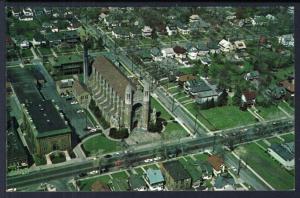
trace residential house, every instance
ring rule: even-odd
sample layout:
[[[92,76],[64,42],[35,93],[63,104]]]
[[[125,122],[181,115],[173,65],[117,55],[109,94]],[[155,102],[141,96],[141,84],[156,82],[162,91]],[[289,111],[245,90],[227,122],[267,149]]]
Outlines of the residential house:
[[[191,181],[192,183],[191,177],[188,172],[178,160],[174,160],[172,161],[168,161],[161,164],[161,169],[165,177],[166,182],[166,186],[168,190],[186,190],[191,188]]]
[[[286,89],[284,87],[273,85],[271,85],[265,92],[267,95],[273,98],[278,100],[285,96],[286,94]]]
[[[51,32],[46,34],[45,35],[45,39],[47,43],[48,43],[50,47],[52,46],[56,46],[60,44],[61,44],[62,40],[62,34],[59,33],[61,32],[54,32],[56,33]]]
[[[198,57],[198,51],[196,47],[192,46],[187,49],[188,54],[187,57],[192,60],[196,60]]]
[[[128,180],[129,186],[131,191],[147,191],[147,185],[145,181],[142,177],[143,176],[137,175],[130,175]]]
[[[52,12],[52,8],[45,7],[44,9],[43,7],[43,10],[46,15],[50,15]]]
[[[161,52],[163,56],[163,57],[167,57],[174,58],[175,57],[175,53],[173,48],[164,48],[160,50],[162,51]]]
[[[40,16],[44,15],[44,12],[42,8],[35,8],[33,12],[34,12],[34,16],[36,17],[40,17]]]
[[[199,15],[193,14],[195,15],[191,15],[189,18],[189,22],[191,23],[196,22],[198,22],[200,19]]]
[[[209,84],[202,79],[197,80],[197,79],[193,80],[187,81],[184,83],[184,90],[186,93],[191,95],[195,99],[198,104],[202,104],[208,101],[214,100],[215,101],[217,100],[220,93],[217,92],[215,87]]]
[[[147,37],[151,37],[152,33],[152,31],[153,31],[151,27],[147,26],[144,26],[142,30],[142,36]]]
[[[206,161],[205,162],[201,162],[198,169],[200,169],[201,173],[202,173],[202,177],[204,180],[208,180],[212,178],[213,174],[213,169],[211,165]]]
[[[179,76],[176,78],[176,82],[177,81],[179,86],[184,86],[184,83],[188,81],[195,80],[197,77],[191,74],[187,74]]]
[[[221,52],[220,49],[220,48],[217,42],[216,42],[211,41],[207,43],[207,47],[209,48],[209,53],[212,54],[219,54]]]
[[[173,49],[173,50],[175,53],[175,58],[182,59],[186,58],[186,54],[187,50],[182,47],[178,46],[175,46]]]
[[[249,81],[254,80],[259,78],[259,72],[255,70],[250,72],[249,72],[244,75],[244,79],[248,81],[251,80]]]
[[[156,47],[154,48],[153,48],[150,50],[152,58],[154,61],[162,61],[162,57],[163,55],[160,50]]]
[[[280,82],[280,85],[286,89],[291,95],[292,96],[294,96],[295,87],[294,78],[290,79],[284,80]]]
[[[56,57],[51,57],[49,58],[49,62],[52,66],[54,75],[63,75],[78,74],[82,72],[82,69],[83,59],[81,55],[76,55],[72,54],[74,55],[68,55]]]
[[[241,41],[235,41],[234,44],[235,48],[239,50],[243,50],[246,49],[246,46],[244,41],[240,40]]]
[[[25,16],[24,14],[20,14],[19,18],[17,19],[20,21],[32,21],[33,19],[33,17],[31,16]]]
[[[206,43],[202,42],[198,42],[197,44],[196,42],[196,47],[198,50],[198,55],[200,56],[204,56],[208,54],[209,52],[209,48],[208,48]]]
[[[77,31],[75,30],[71,30],[73,31],[64,31],[62,37],[63,37],[63,41],[69,44],[79,43],[78,42],[80,41],[80,37]]]
[[[233,177],[229,175],[226,176],[218,175],[215,180],[214,185],[214,190],[217,191],[222,191],[220,190],[224,191],[225,190],[230,191],[235,190],[234,187],[235,182]]]
[[[166,26],[166,30],[169,37],[170,36],[177,34],[177,29],[175,25],[171,24],[170,24]]]
[[[24,8],[22,11],[23,15],[26,17],[33,17],[33,13],[32,9],[28,7],[29,8]]]
[[[283,166],[288,170],[290,170],[294,169],[295,163],[294,144],[295,143],[287,144],[275,144],[277,143],[273,144],[268,149],[268,153],[274,158]]]
[[[283,45],[287,47],[294,47],[294,35],[292,34],[286,34],[288,35],[283,35],[278,37],[278,42]]]
[[[221,51],[224,52],[228,52],[233,50],[233,45],[227,40],[223,39],[219,42],[218,46],[219,45]]]
[[[91,96],[85,84],[81,83],[80,81],[76,80],[72,86],[73,94],[76,99],[83,108],[88,108],[89,105],[91,100]]]
[[[256,93],[253,91],[247,91],[243,92],[243,93],[241,97],[242,106],[249,107],[247,106],[251,106],[255,104],[256,97]]]
[[[68,95],[72,93],[73,91],[73,87],[72,89],[74,82],[74,80],[72,79],[61,79],[63,80],[56,81],[56,89],[58,93],[58,94],[63,95]]]
[[[13,16],[17,18],[21,15],[22,11],[22,9],[18,8],[12,8],[11,11]]]
[[[122,28],[120,27],[116,27],[112,29],[112,36],[116,37],[114,38],[123,39],[128,39],[130,38],[130,34],[128,33],[130,33],[128,29],[127,27],[127,29],[123,27]]]
[[[162,174],[161,170],[157,169],[152,169],[150,168],[146,170],[145,181],[149,184],[150,190],[154,190],[159,191],[163,190],[164,185],[165,181],[165,180]]]
[[[160,24],[156,24],[156,26],[154,28],[155,31],[158,36],[164,36],[168,34],[166,29],[166,25],[162,23],[158,23]]]
[[[187,35],[190,34],[190,30],[191,31],[188,25],[181,23],[180,22],[177,26],[177,29],[179,33],[183,35]]]
[[[225,169],[224,160],[220,157],[216,155],[212,155],[210,156],[209,156],[207,160],[209,164],[213,167],[213,172],[215,176],[216,176],[224,172]]]
[[[276,19],[276,17],[270,14],[268,14],[264,17],[267,17],[265,18],[271,21],[277,20]]]

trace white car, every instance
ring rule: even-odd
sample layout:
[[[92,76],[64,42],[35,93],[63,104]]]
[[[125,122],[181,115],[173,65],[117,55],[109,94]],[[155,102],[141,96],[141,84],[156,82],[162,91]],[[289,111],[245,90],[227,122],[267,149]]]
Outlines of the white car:
[[[88,173],[92,175],[95,174],[96,174],[100,171],[95,170]]]
[[[85,111],[81,110],[77,110],[77,113],[83,113]]]
[[[154,160],[152,159],[148,159],[144,160],[145,163],[152,162]]]
[[[161,159],[161,157],[155,157],[154,160],[157,161]]]
[[[90,130],[90,132],[94,132],[98,130],[94,128]]]
[[[78,104],[78,102],[76,101],[72,101],[71,104]]]

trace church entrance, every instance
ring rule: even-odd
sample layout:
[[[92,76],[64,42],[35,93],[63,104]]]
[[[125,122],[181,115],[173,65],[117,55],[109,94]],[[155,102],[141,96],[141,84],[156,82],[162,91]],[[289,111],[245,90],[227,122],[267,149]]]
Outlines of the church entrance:
[[[135,103],[137,104],[133,105],[132,112],[132,124],[131,128],[133,129],[139,126],[140,123],[138,123],[142,120],[140,120],[142,117],[142,104],[140,103]]]

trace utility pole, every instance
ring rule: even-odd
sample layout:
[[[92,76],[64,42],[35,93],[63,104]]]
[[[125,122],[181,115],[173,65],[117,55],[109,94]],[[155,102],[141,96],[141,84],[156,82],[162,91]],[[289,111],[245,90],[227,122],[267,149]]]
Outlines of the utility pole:
[[[194,121],[194,134],[196,134],[197,127],[196,126],[197,119],[199,115],[197,112],[196,117]]]

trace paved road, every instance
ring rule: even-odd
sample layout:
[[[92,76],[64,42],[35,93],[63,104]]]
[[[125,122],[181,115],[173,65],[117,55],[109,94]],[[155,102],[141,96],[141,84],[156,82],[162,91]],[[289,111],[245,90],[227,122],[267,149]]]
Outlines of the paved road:
[[[92,158],[88,158],[84,161],[76,159],[53,166],[37,167],[36,170],[23,175],[13,176],[7,178],[7,188],[30,185],[55,179],[68,176],[76,175],[82,172],[87,172],[94,169],[99,168],[99,163],[98,159],[101,159],[102,165],[109,165],[116,169],[122,168],[120,167],[114,167],[114,162],[119,160],[123,161],[122,166],[126,166],[130,165],[143,163],[143,160],[154,155],[153,149],[161,149],[162,154],[169,153],[174,153],[180,147],[185,149],[184,153],[195,151],[215,145],[226,144],[233,140],[232,144],[238,144],[242,142],[247,142],[256,139],[273,135],[278,133],[282,133],[293,129],[293,124],[290,123],[291,119],[279,119],[274,126],[274,122],[266,122],[265,125],[252,125],[243,131],[235,129],[226,132],[227,135],[223,134],[219,134],[218,136],[212,137],[183,138],[179,144],[177,140],[169,141],[163,144],[159,145],[159,141],[151,144],[136,146],[129,148],[125,151],[120,151],[111,153],[112,157],[105,161],[104,155],[98,156],[99,158],[95,160]],[[252,181],[253,185],[257,185]],[[244,177],[247,177],[246,172]],[[239,135],[236,134],[240,131]]]
[[[247,183],[257,190],[271,190],[270,188],[246,167],[243,166],[240,171],[240,178]],[[227,153],[226,155],[225,153],[225,165],[228,167],[234,166],[237,170],[239,162],[237,158],[236,158],[231,154]]]

